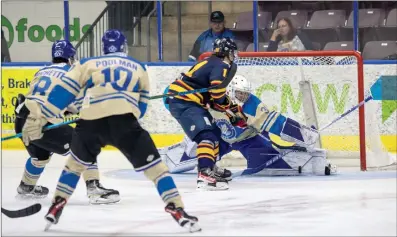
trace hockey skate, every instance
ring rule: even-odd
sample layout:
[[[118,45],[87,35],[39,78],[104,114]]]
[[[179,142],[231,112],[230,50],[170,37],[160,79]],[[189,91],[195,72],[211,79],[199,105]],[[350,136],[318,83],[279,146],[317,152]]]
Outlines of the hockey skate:
[[[57,196],[56,198],[55,196],[55,201],[51,206],[48,212],[45,217],[45,218],[47,221],[48,222],[45,228],[45,232],[46,231],[50,228],[52,224],[57,224],[62,213],[63,209],[67,202],[66,199],[59,196]]]
[[[18,197],[23,199],[32,198],[43,198],[47,197],[48,193],[49,193],[49,189],[45,187],[36,185],[28,185],[21,181],[21,182],[17,189],[18,195]]]
[[[226,181],[231,181],[232,179],[232,172],[229,170],[225,168],[218,167],[217,165],[214,165],[214,169],[215,175],[219,177],[228,180]]]
[[[117,190],[109,189],[104,188],[100,183],[99,180],[88,180],[87,182],[86,180],[87,191],[87,195],[89,199],[90,204],[107,204],[116,203],[120,201],[120,196],[118,191]]]
[[[188,229],[191,233],[201,231],[201,229],[198,224],[198,218],[193,216],[188,215],[184,210],[183,208],[176,208],[174,203],[169,203],[165,208],[166,212],[170,213],[177,223],[182,227]]]
[[[229,188],[228,185],[228,181],[225,179],[216,175],[214,171],[209,168],[206,168],[199,170],[198,174],[197,185],[197,190],[204,190],[213,191],[222,190],[226,190]]]

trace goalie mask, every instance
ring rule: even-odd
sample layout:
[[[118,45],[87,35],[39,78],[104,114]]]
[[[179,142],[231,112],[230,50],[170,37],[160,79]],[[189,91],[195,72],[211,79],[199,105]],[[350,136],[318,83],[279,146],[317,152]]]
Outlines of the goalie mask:
[[[249,98],[251,94],[251,84],[245,77],[240,75],[236,75],[230,83],[227,88],[227,93],[233,102],[237,104],[243,104],[248,101]]]

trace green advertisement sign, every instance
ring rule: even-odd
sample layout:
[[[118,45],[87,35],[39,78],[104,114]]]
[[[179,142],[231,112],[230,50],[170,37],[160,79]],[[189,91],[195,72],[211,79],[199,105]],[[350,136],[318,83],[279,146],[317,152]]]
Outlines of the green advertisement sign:
[[[349,84],[345,84],[339,89],[333,84],[327,84],[325,89],[320,89],[319,84],[312,84],[312,90],[315,104],[320,114],[327,114],[329,106],[332,103],[334,110],[329,112],[340,114],[351,108],[346,106],[350,90],[351,89]],[[255,95],[260,98],[263,93],[272,93],[280,91],[281,93],[281,109],[276,106],[270,109],[286,113],[290,107],[293,113],[298,113],[302,108],[302,93],[298,90],[293,90],[290,84],[275,85],[277,84],[266,83],[257,88],[255,92]],[[385,123],[397,109],[397,101],[382,101],[382,122]],[[372,104],[377,102],[368,102]]]
[[[41,42],[45,40],[52,42],[64,38],[64,27],[59,25],[54,24],[46,26],[38,25],[33,25],[29,24],[29,19],[25,17],[19,19],[16,24],[13,25],[9,19],[3,15],[1,17],[1,23],[2,29],[6,28],[9,33],[8,37],[6,37],[8,43],[8,47],[11,47],[14,42],[32,42],[36,43]],[[82,26],[80,22],[80,18],[73,18],[69,26],[70,32],[70,41],[78,41],[81,37],[89,28],[91,24],[87,24]],[[7,32],[5,30],[4,32],[6,36]]]

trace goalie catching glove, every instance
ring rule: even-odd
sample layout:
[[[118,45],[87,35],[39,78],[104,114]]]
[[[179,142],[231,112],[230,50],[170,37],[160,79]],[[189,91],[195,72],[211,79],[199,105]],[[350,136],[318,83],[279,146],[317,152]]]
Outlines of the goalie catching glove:
[[[247,118],[244,114],[242,110],[242,107],[236,104],[231,104],[230,97],[226,96],[225,104],[226,103],[230,104],[229,108],[225,110],[218,105],[217,105],[212,99],[208,105],[207,103],[207,109],[211,109],[218,112],[224,113],[229,119],[231,124],[234,126],[242,127],[243,128],[247,126]]]
[[[230,121],[233,126],[237,126],[241,128],[243,128],[247,127],[247,122],[248,118],[245,115],[242,110],[242,107],[234,103],[226,113],[229,118]]]

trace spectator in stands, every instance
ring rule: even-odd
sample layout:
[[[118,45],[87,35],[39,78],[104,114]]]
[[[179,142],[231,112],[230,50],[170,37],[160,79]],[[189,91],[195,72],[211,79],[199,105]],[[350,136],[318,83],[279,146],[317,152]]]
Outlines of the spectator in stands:
[[[277,23],[277,29],[273,33],[268,46],[267,51],[280,51],[284,52],[297,51],[313,50],[313,43],[309,40],[307,36],[302,33],[298,33],[292,24],[291,20],[287,18],[280,18]]]
[[[220,11],[215,11],[211,13],[210,20],[210,26],[211,28],[203,32],[197,39],[194,44],[193,48],[190,53],[188,61],[196,61],[201,54],[205,52],[209,52],[213,50],[213,43],[216,39],[221,38],[228,37],[234,39],[234,35],[229,29],[225,28],[225,19],[224,14]]]
[[[5,38],[3,30],[1,30],[1,62],[11,62],[10,54],[9,51],[6,39]]]

